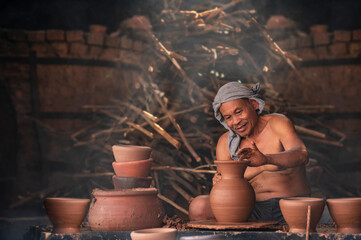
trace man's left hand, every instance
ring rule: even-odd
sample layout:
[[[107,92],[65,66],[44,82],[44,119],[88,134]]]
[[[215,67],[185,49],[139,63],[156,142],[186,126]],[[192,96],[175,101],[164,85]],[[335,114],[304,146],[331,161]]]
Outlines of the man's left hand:
[[[261,166],[265,164],[267,164],[267,157],[259,151],[259,150],[254,142],[252,142],[251,145],[251,147],[247,148],[240,149],[237,153],[237,155],[241,155],[239,159],[240,160],[245,160],[250,161],[250,165],[248,166],[256,167]]]

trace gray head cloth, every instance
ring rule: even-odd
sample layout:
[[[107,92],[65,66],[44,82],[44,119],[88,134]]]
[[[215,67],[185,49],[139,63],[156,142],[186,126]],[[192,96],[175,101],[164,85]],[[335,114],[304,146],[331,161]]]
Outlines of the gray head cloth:
[[[257,97],[260,87],[259,83],[256,84],[250,89],[241,83],[237,82],[229,82],[221,87],[218,92],[214,99],[213,103],[213,107],[216,119],[229,131],[228,138],[228,146],[230,154],[233,160],[237,160],[239,158],[236,154],[239,149],[239,145],[242,137],[232,130],[226,123],[222,115],[219,110],[222,103],[242,98],[252,99],[258,102],[259,105],[258,110],[258,114],[262,113],[265,103],[264,101]]]

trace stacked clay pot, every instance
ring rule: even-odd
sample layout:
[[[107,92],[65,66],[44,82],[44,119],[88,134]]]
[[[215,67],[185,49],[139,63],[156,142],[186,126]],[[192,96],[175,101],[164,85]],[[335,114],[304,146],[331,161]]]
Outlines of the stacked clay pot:
[[[158,192],[157,188],[150,188],[152,179],[149,175],[152,162],[150,156],[151,152],[151,148],[146,146],[124,145],[114,145],[112,148],[115,160],[112,164],[115,174],[112,178],[115,190],[106,190],[94,189],[92,193],[93,197],[89,211],[88,219],[91,229],[97,231],[130,231],[147,228],[156,228],[161,226],[164,214],[164,210],[160,201],[157,196]]]

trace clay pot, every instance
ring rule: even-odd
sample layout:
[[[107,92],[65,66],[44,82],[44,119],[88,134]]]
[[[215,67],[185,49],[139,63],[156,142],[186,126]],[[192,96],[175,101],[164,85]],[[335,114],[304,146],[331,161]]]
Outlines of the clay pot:
[[[152,177],[144,177],[140,178],[130,177],[118,177],[120,176],[113,175],[112,179],[114,187],[114,189],[122,189],[141,188],[148,188],[150,185],[152,181]]]
[[[325,205],[325,201],[321,198],[296,197],[291,198],[286,198],[279,201],[280,208],[282,212],[283,216],[285,220],[289,226],[289,232],[306,232],[307,222],[307,218],[308,206],[311,206],[311,215],[309,232],[316,232],[316,227],[322,215]]]
[[[189,220],[191,221],[208,220],[215,219],[215,217],[212,211],[210,204],[210,199],[209,195],[201,195],[199,196],[198,196],[192,200],[189,206]]]
[[[89,29],[90,33],[95,34],[97,34],[106,35],[107,27],[103,25],[93,24],[94,25],[89,25]]]
[[[99,231],[131,231],[140,229],[160,227],[162,224],[162,220],[164,215],[164,211],[160,201],[157,196],[158,191],[154,188],[136,188],[134,189],[110,190],[106,191],[98,189],[94,189],[92,193],[93,197],[89,210],[88,219],[89,224],[92,230]]]
[[[327,199],[327,204],[331,215],[337,226],[337,233],[347,233],[352,234],[361,233],[361,198],[339,198],[337,199]]]
[[[44,203],[45,209],[48,216],[54,227],[53,233],[80,233],[80,226],[84,219],[88,210],[90,199],[66,198],[45,198]]]
[[[310,28],[310,33],[311,35],[326,34],[328,31],[328,27],[329,26],[325,25],[319,24],[321,25],[312,25]]]
[[[149,229],[145,229],[133,231],[130,235],[132,240],[176,240],[177,234],[177,230],[172,228],[151,228]]]
[[[114,157],[117,162],[125,162],[142,160],[149,159],[152,150],[150,147],[146,146],[126,145],[113,145],[112,148],[113,153]]]
[[[217,234],[213,235],[213,234],[211,235],[204,235],[188,236],[183,236],[178,239],[181,240],[225,240],[227,239],[226,236],[225,236],[221,234]]]
[[[255,203],[255,193],[252,187],[244,177],[245,170],[250,163],[247,161],[235,161],[231,160],[229,161],[215,161],[218,171],[220,171],[222,176],[221,180],[214,185],[210,193],[210,202],[212,210],[218,222],[226,223],[245,222],[247,221],[251,214]]]
[[[147,177],[149,173],[152,163],[153,160],[150,158],[151,159],[137,161],[129,162],[112,162],[113,169],[117,176],[124,177]]]

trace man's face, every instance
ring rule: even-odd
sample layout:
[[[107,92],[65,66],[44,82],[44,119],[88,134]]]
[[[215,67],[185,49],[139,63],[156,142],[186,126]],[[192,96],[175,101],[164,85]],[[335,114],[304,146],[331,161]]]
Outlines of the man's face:
[[[252,132],[257,122],[258,118],[256,111],[258,107],[258,103],[256,101],[247,99],[238,99],[230,101],[221,104],[220,111],[227,125],[234,131],[238,134],[243,137],[249,136]]]

